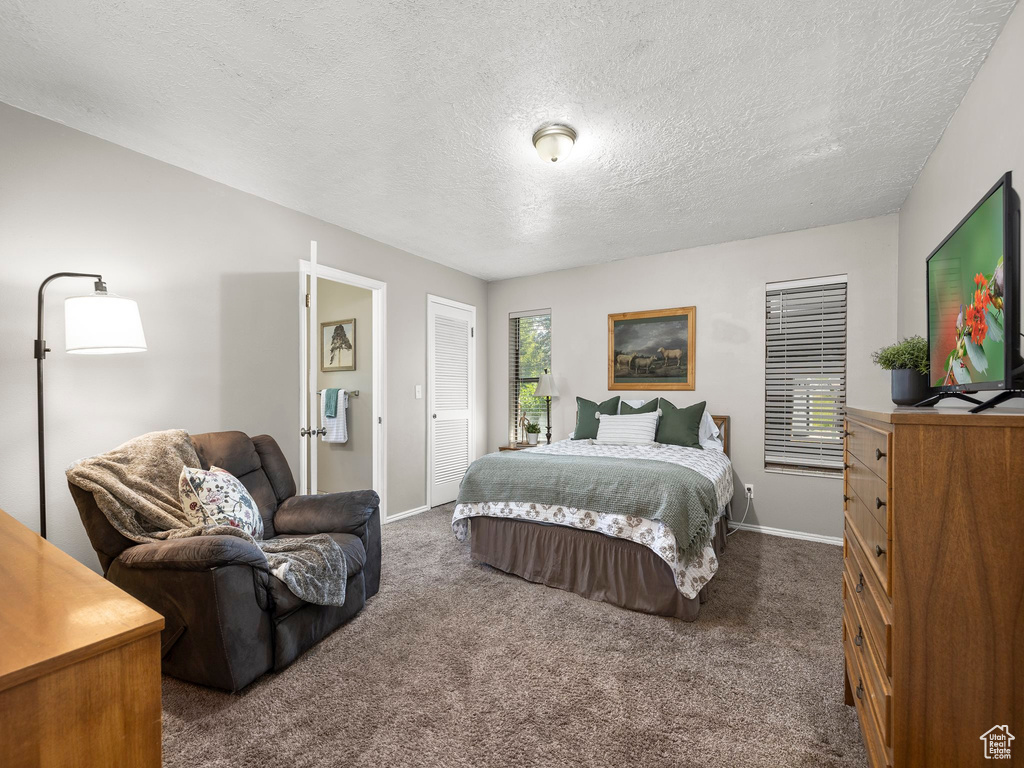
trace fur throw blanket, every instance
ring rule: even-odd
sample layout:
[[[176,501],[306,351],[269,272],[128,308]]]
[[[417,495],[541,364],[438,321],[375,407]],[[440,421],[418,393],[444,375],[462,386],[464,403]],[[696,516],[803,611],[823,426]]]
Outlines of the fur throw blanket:
[[[147,433],[103,454],[76,462],[66,472],[69,482],[93,495],[98,506],[112,526],[127,538],[140,543],[195,536],[227,535],[245,538],[261,549],[273,575],[282,580],[293,593],[307,602],[340,606],[344,604],[347,570],[344,552],[329,535],[319,534],[300,539],[256,540],[241,529],[225,525],[195,526],[182,510],[178,495],[178,481],[183,466],[199,468],[201,464],[188,434],[183,429]]]

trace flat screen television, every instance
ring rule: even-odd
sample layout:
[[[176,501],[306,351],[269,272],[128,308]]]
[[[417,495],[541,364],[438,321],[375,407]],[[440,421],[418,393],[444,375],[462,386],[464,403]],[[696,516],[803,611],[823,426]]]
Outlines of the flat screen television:
[[[927,310],[928,314],[929,384],[939,394],[921,405],[931,404],[942,397],[954,396],[980,403],[978,411],[1015,396],[1024,396],[1020,391],[1023,362],[1020,355],[1020,201],[1012,186],[1011,172],[1007,172],[1000,179],[932,253],[927,259]],[[984,390],[1004,390],[1003,394],[983,404],[963,394]]]

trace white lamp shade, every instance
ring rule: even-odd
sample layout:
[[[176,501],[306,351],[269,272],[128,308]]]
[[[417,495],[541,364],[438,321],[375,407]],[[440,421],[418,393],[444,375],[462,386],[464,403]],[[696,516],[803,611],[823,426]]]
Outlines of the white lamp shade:
[[[95,294],[95,295],[73,297],[65,299],[65,348],[68,353],[85,354],[115,354],[145,351],[147,347],[137,303],[133,300],[112,295]]]
[[[534,395],[540,397],[558,397],[558,391],[552,374],[545,373],[539,375],[537,384]]]
[[[560,133],[551,133],[540,137],[536,141],[535,146],[539,156],[546,162],[556,162],[565,159],[573,149],[574,141],[570,136]]]

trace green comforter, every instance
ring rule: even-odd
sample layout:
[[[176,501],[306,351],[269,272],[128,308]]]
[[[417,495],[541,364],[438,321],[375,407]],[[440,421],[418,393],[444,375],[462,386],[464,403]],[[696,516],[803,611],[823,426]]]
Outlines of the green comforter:
[[[714,482],[694,470],[664,461],[584,456],[561,456],[523,451],[489,454],[473,462],[462,481],[457,503],[512,502],[567,506],[599,513],[648,518],[661,521],[672,530],[683,557],[689,557],[700,552],[711,539],[713,519],[718,510]]]

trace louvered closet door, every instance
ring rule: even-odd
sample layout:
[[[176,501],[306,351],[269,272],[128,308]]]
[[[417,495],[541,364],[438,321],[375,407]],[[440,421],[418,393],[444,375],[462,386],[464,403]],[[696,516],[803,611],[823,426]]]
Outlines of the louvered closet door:
[[[471,460],[472,413],[474,393],[473,371],[474,309],[430,300],[428,306],[428,390],[430,414],[430,464],[429,468],[430,504],[436,506],[456,499],[460,482]]]

